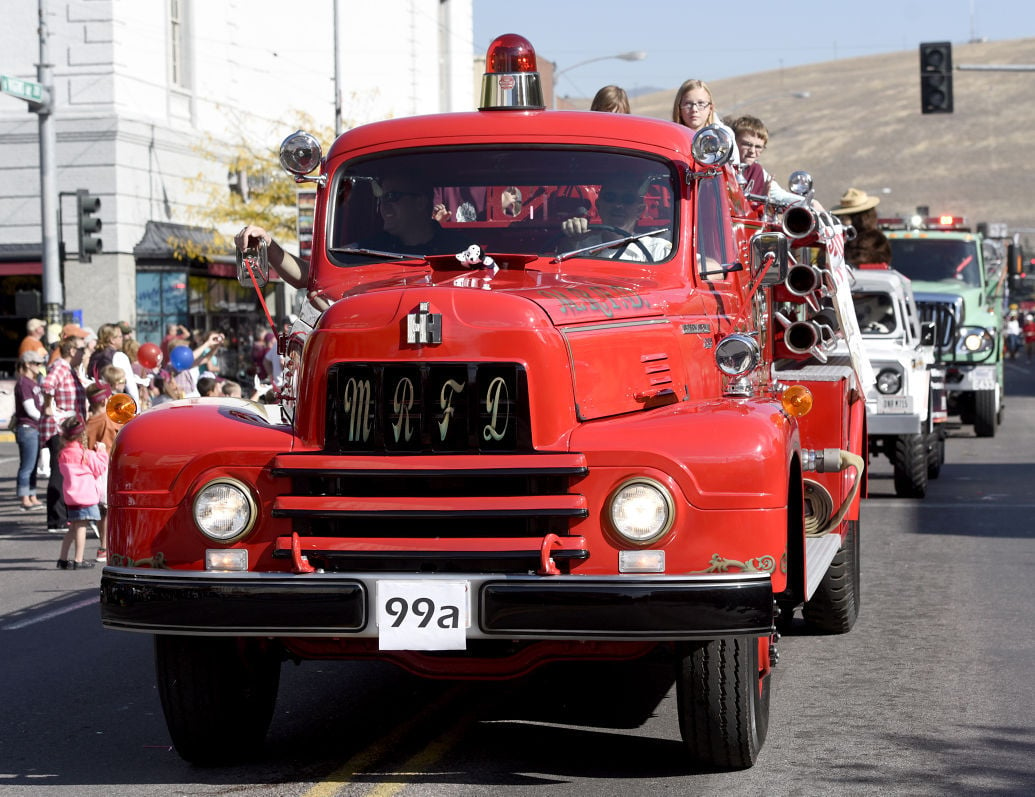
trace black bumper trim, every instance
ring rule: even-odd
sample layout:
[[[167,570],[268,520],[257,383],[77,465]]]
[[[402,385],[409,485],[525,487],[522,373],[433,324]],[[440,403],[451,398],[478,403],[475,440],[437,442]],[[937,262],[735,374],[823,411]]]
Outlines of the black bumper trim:
[[[279,578],[253,577],[247,578],[169,577],[167,570],[148,573],[111,575],[106,572],[101,581],[101,621],[108,628],[175,633],[215,633],[264,634],[288,636],[330,632],[355,633],[365,628],[367,612],[365,589],[359,581],[348,579],[312,581],[295,577]]]
[[[487,634],[566,636],[645,638],[704,638],[737,634],[767,634],[773,627],[773,595],[770,580],[731,580],[673,581],[610,580],[597,582],[581,579],[577,581],[524,583],[490,582],[481,591],[481,627]]]
[[[774,599],[769,574],[747,573],[716,576],[617,576],[596,578],[572,576],[497,576],[468,574],[440,575],[436,578],[469,581],[472,599],[471,638],[509,637],[531,639],[565,638],[570,639],[651,640],[705,639],[738,635],[764,635],[773,631]],[[157,633],[299,637],[304,636],[377,637],[377,629],[366,618],[373,612],[370,603],[379,580],[409,580],[419,576],[409,573],[296,574],[215,573],[106,567],[101,578],[101,620],[106,628]]]

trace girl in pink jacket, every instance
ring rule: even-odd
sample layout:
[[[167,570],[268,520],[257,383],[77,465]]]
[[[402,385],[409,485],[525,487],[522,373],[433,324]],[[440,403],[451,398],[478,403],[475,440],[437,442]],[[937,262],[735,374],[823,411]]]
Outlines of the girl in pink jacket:
[[[79,569],[95,567],[94,562],[83,560],[86,541],[86,534],[91,521],[95,522],[100,520],[99,504],[103,498],[97,478],[105,473],[108,465],[108,454],[104,442],[97,442],[95,451],[86,448],[87,441],[85,420],[74,415],[61,423],[61,432],[64,444],[58,457],[58,466],[63,477],[63,497],[68,510],[69,528],[62,541],[57,567],[61,569]],[[67,557],[73,542],[75,546],[75,558],[70,561]]]

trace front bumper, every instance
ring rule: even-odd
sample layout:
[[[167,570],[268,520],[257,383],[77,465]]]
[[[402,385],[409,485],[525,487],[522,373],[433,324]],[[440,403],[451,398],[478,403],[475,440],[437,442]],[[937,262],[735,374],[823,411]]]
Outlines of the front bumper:
[[[867,431],[872,436],[894,436],[921,433],[923,421],[918,413],[883,414],[874,414],[867,415]]]
[[[948,393],[956,393],[983,390],[995,390],[998,383],[996,365],[973,365],[956,363],[947,365],[946,386]]]
[[[534,639],[681,640],[769,634],[773,626],[773,591],[768,572],[668,576],[515,576],[481,575],[415,576],[411,573],[370,575],[350,573],[274,574],[157,570],[106,566],[101,580],[101,618],[106,628],[156,633],[248,636],[378,638],[373,599],[379,580],[426,578],[468,582],[471,596],[469,639]]]

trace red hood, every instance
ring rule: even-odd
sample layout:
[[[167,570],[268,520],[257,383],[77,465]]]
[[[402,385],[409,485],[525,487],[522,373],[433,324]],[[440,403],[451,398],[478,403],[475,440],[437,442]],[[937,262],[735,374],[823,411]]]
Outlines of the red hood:
[[[659,284],[655,276],[645,269],[623,268],[621,276],[611,269],[612,274],[573,274],[569,260],[564,276],[553,271],[524,268],[497,270],[444,271],[417,267],[402,267],[387,273],[384,279],[378,281],[354,282],[352,289],[346,289],[344,297],[427,288],[429,301],[434,299],[435,290],[457,288],[519,296],[537,304],[555,325],[600,321],[615,318],[641,318],[661,315]],[[586,266],[602,272],[598,260]],[[326,290],[325,295],[335,298],[337,288]],[[370,280],[369,269],[364,269],[363,279]],[[364,327],[373,320],[366,317]]]

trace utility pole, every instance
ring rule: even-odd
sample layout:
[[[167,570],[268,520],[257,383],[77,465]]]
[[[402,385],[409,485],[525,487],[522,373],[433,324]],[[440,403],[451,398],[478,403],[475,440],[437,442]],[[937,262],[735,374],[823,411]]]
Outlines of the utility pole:
[[[56,134],[52,116],[53,106],[52,66],[48,56],[48,34],[46,22],[45,0],[38,0],[39,28],[39,62],[37,66],[37,82],[0,74],[0,92],[16,97],[28,103],[29,111],[38,114],[42,248],[41,246],[43,295],[45,319],[49,323],[61,323],[63,310],[63,289],[59,248],[60,234],[58,221],[59,212],[56,171]]]
[[[38,0],[39,18],[39,63],[37,67],[37,78],[43,89],[43,101],[30,108],[38,114],[39,129],[42,237],[42,277],[45,320],[50,324],[61,324],[64,301],[59,250],[58,209],[58,196],[56,170],[56,134],[53,116],[53,74],[48,52],[48,34],[45,9],[45,0]]]
[[[333,50],[335,107],[334,132],[336,138],[342,134],[342,105],[341,82],[341,70],[339,44],[339,0],[333,0]]]

